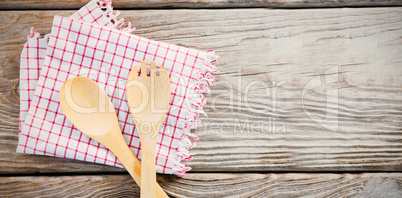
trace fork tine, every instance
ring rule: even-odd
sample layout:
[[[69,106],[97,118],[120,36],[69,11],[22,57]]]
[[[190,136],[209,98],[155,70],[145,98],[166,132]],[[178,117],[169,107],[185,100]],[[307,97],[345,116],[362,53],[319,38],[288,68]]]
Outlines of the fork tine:
[[[151,61],[150,64],[150,76],[154,78],[156,75],[156,63],[153,61]]]
[[[141,64],[141,74],[139,75],[143,76],[147,76],[147,62],[146,61],[142,61]]]
[[[131,70],[129,74],[128,79],[132,79],[138,77],[138,72],[137,65],[135,65]]]
[[[151,70],[156,69],[156,62],[152,61],[151,60],[150,65]]]
[[[159,68],[160,72],[160,76],[167,77],[165,78],[169,79],[168,73],[167,72],[163,66],[164,65],[160,65],[160,70]]]

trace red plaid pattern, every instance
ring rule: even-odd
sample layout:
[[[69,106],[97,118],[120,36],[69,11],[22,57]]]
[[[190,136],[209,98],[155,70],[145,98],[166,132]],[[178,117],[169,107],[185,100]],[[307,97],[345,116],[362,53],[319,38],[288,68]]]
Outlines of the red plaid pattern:
[[[21,132],[22,127],[26,117],[34,92],[36,88],[40,72],[45,58],[45,54],[47,47],[47,38],[30,38],[25,44],[23,50],[21,54],[20,67],[20,107],[19,132]]]
[[[190,130],[195,127],[195,119],[201,111],[204,100],[202,94],[209,83],[210,72],[215,72],[212,63],[218,58],[212,51],[207,53],[151,40],[110,28],[80,21],[56,16],[54,20],[44,63],[31,105],[19,139],[17,152],[55,156],[117,166],[122,166],[114,155],[101,145],[79,132],[64,116],[59,106],[59,91],[62,85],[68,78],[76,76],[85,76],[95,81],[106,91],[115,107],[123,134],[132,151],[140,160],[140,140],[128,108],[125,93],[125,85],[128,74],[132,67],[139,64],[143,60],[149,62],[153,60],[159,65],[163,65],[170,75],[172,96],[168,112],[158,137],[157,160],[157,172],[182,175],[189,168],[180,163],[182,160],[189,159],[188,150],[193,144],[189,141]]]
[[[23,48],[21,55],[20,68],[20,109],[19,130],[20,133],[27,114],[29,106],[35,90],[39,77],[40,72],[44,62],[48,38],[38,38],[40,33],[35,33],[32,28],[32,32]],[[84,21],[95,24],[100,25],[104,25],[109,27],[113,26],[109,18],[105,16],[105,13],[102,9],[101,5],[98,4],[97,1],[91,1],[84,6],[71,16],[71,18]]]

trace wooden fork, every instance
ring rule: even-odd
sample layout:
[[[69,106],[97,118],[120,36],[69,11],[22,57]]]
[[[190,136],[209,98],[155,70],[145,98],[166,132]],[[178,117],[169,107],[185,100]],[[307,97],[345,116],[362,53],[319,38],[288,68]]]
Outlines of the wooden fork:
[[[155,155],[157,136],[161,127],[167,112],[171,94],[170,89],[170,81],[167,73],[163,66],[160,66],[158,76],[157,73],[156,63],[152,61],[150,63],[150,76],[147,75],[147,65],[146,61],[141,61],[141,73],[138,75],[137,65],[132,69],[128,77],[126,88],[126,93],[131,113],[134,119],[135,124],[140,137],[142,154],[141,171],[141,198],[147,198],[156,197],[156,184]]]

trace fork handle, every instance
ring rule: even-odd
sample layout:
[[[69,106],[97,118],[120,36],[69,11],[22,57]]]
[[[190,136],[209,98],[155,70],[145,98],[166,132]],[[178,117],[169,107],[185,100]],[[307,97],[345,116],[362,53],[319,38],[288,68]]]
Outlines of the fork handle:
[[[156,159],[155,152],[156,154],[156,141],[153,140],[157,138],[156,137],[152,138],[153,137],[149,137],[145,138],[146,142],[141,141],[141,150],[142,154],[141,169],[141,198],[151,198],[156,197],[156,188],[155,184],[157,184],[156,181],[156,167],[155,163]]]

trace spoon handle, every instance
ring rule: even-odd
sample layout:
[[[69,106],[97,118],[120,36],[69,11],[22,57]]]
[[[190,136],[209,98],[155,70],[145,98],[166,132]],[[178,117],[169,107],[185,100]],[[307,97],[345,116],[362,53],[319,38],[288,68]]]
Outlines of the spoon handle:
[[[118,132],[110,132],[106,136],[95,138],[99,142],[111,142],[107,145],[104,145],[112,151],[117,157],[141,189],[142,192],[143,186],[141,179],[141,163],[132,152],[129,148],[127,144],[122,135],[115,135],[122,132],[117,128]],[[155,197],[168,198],[168,195],[166,193],[159,185],[156,181],[156,176],[153,184],[155,188],[154,187]],[[155,160],[154,162],[154,169],[155,171]]]

